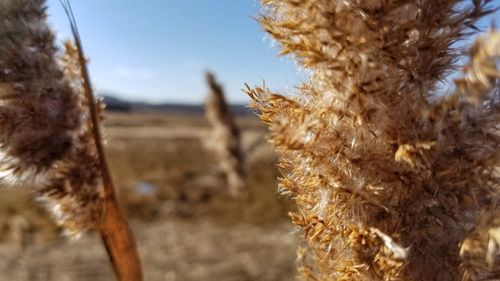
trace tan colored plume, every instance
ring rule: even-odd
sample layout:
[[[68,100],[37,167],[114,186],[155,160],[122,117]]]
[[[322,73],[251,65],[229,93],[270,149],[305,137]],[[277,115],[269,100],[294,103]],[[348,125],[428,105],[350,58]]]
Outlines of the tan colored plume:
[[[297,201],[298,211],[292,215],[292,222],[301,228],[307,246],[299,251],[300,271],[305,280],[442,280],[495,280],[500,278],[498,264],[494,259],[499,242],[494,218],[498,215],[500,147],[500,111],[498,83],[499,33],[493,31],[477,40],[469,54],[470,61],[465,67],[461,78],[456,80],[453,92],[443,95],[438,86],[454,68],[461,54],[455,43],[475,30],[474,22],[492,11],[491,1],[465,1],[449,0],[399,1],[263,0],[264,11],[260,21],[265,30],[280,44],[283,53],[291,56],[310,73],[310,81],[302,84],[294,94],[285,96],[260,87],[246,89],[265,124],[269,124],[271,142],[279,152],[283,173],[279,188]],[[488,230],[491,238],[488,251]]]

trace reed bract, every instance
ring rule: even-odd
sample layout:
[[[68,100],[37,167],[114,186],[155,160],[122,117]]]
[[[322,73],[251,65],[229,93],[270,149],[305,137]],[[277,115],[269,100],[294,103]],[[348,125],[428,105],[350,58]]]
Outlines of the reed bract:
[[[500,119],[499,79],[500,33],[493,31],[479,38],[469,51],[469,59],[451,92],[443,94],[438,86],[453,70],[462,53],[455,44],[476,30],[474,24],[481,17],[491,12],[490,1],[463,1],[445,0],[401,1],[263,0],[264,11],[260,21],[267,33],[279,43],[283,54],[291,55],[310,75],[309,81],[299,86],[297,94],[284,96],[259,87],[246,89],[262,119],[270,127],[270,140],[280,155],[283,175],[278,186],[281,192],[294,198],[299,210],[291,215],[293,223],[301,228],[308,245],[299,251],[299,271],[305,280],[494,280],[500,278],[499,263],[495,258],[500,240],[498,220],[500,141],[499,123]]]

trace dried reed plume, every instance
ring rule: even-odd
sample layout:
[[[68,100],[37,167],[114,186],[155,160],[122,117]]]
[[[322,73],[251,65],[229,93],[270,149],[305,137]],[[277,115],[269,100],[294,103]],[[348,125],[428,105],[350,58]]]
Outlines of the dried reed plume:
[[[230,108],[225,99],[223,88],[215,80],[213,74],[207,72],[206,77],[207,83],[210,89],[210,92],[205,105],[207,117],[213,127],[210,143],[211,148],[215,151],[219,164],[227,176],[227,180],[230,194],[235,197],[242,196],[246,191],[244,155],[241,149],[241,137],[239,129],[236,124],[235,119],[230,110]]]
[[[0,15],[2,19],[0,24],[0,96],[2,100],[0,110],[1,176],[3,182],[9,184],[22,184],[26,181],[30,182],[37,179],[43,184],[47,183],[47,172],[53,167],[55,162],[62,159],[71,150],[84,121],[81,116],[83,112],[80,97],[76,95],[57,63],[56,56],[57,50],[53,44],[54,37],[45,22],[45,13],[41,6],[42,1],[1,1],[0,6]]]
[[[143,280],[134,242],[127,225],[118,208],[103,151],[99,128],[99,114],[92,92],[81,44],[69,3],[62,3],[70,18],[76,44],[66,43],[65,55],[61,58],[54,43],[54,36],[46,22],[45,0],[5,0],[0,3],[0,95],[2,102],[0,106],[0,136],[2,179],[5,183],[35,186],[39,199],[49,207],[57,223],[71,236],[76,237],[84,231],[94,229],[100,231],[119,280]]]
[[[495,257],[500,240],[498,218],[500,142],[499,122],[500,112],[497,65],[500,54],[500,33],[493,32],[479,39],[470,50],[470,61],[464,69],[462,78],[455,81],[457,89],[443,97],[439,95],[438,85],[451,71],[461,53],[452,45],[475,29],[474,22],[492,11],[488,5],[491,1],[474,1],[442,0],[402,1],[262,0],[265,10],[260,21],[265,30],[281,45],[282,53],[292,55],[300,65],[309,71],[310,81],[300,86],[297,95],[283,97],[264,88],[246,89],[264,122],[270,126],[270,138],[280,155],[283,174],[278,188],[296,200],[299,211],[291,215],[294,223],[302,228],[308,246],[299,251],[301,263],[299,270],[306,280],[497,280],[500,276]]]
[[[1,1],[0,6],[0,15],[3,20],[0,24],[0,95],[2,99],[1,106],[0,133],[2,161],[2,178],[6,184],[23,184],[36,186],[40,199],[48,205],[58,224],[62,226],[67,233],[74,236],[90,228],[94,228],[102,211],[98,179],[100,175],[94,145],[89,134],[89,121],[84,113],[85,99],[83,95],[80,78],[74,72],[66,76],[59,63],[53,35],[45,22],[46,16],[42,6],[43,1]],[[67,52],[64,62],[66,71],[73,70],[72,52]]]

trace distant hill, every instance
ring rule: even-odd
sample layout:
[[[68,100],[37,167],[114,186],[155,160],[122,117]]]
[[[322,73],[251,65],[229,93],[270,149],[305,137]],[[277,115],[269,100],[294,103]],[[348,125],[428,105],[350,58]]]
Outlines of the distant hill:
[[[204,114],[204,106],[202,105],[183,104],[173,103],[158,103],[136,102],[124,100],[108,94],[98,94],[102,98],[106,105],[106,109],[111,111],[134,112],[141,112],[150,111],[170,113]],[[240,116],[244,116],[253,114],[251,110],[244,105],[230,105],[231,109],[234,114]]]

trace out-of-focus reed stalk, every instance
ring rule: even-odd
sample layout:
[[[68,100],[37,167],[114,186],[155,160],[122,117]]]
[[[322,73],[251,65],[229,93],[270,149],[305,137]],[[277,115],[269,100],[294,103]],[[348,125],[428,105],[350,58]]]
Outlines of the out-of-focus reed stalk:
[[[212,136],[210,142],[210,146],[216,154],[220,165],[226,175],[230,194],[235,197],[243,196],[247,192],[246,188],[245,173],[245,160],[244,155],[241,149],[241,136],[240,131],[236,124],[235,119],[231,112],[230,108],[226,101],[222,86],[216,82],[215,77],[209,71],[206,75],[206,80],[210,90],[205,106],[206,110],[206,115],[212,126]]]
[[[90,80],[88,69],[76,23],[72,13],[70,4],[67,0],[64,6],[69,18],[76,45],[76,51],[82,79],[83,90],[86,98],[89,117],[89,125],[96,150],[98,162],[103,184],[103,213],[100,219],[98,228],[118,279],[121,281],[139,281],[143,280],[142,270],[139,256],[134,238],[126,219],[121,210],[116,197],[113,183],[104,151],[103,140],[100,129],[99,103],[95,100]]]
[[[2,179],[4,183],[35,186],[40,200],[50,208],[56,221],[69,236],[76,237],[84,231],[94,229],[100,231],[119,280],[142,280],[142,274],[135,244],[126,222],[117,205],[109,172],[104,155],[99,128],[99,114],[93,96],[80,40],[68,1],[63,4],[68,12],[77,45],[66,44],[66,55],[60,59],[54,43],[54,37],[46,22],[45,0],[7,0],[0,2],[0,102],[0,139],[2,158]]]
[[[461,54],[453,45],[473,32],[475,21],[493,10],[487,5],[492,1],[425,0],[421,1],[399,1],[263,0],[264,12],[260,20],[263,27],[281,45],[282,53],[292,55],[298,63],[309,71],[310,81],[301,85],[296,95],[282,96],[264,88],[246,89],[264,122],[270,126],[270,139],[280,155],[283,176],[280,180],[279,189],[296,200],[299,210],[291,215],[294,223],[302,228],[307,246],[299,251],[301,264],[299,271],[306,280],[495,280],[499,278],[498,262],[495,258],[500,241],[498,228],[500,188],[498,169],[500,162],[500,104],[498,84],[499,72],[497,68],[500,55],[499,33],[492,32],[478,40],[470,50],[470,61],[464,69],[462,78],[456,80],[456,90],[442,97],[437,83],[444,80]]]

